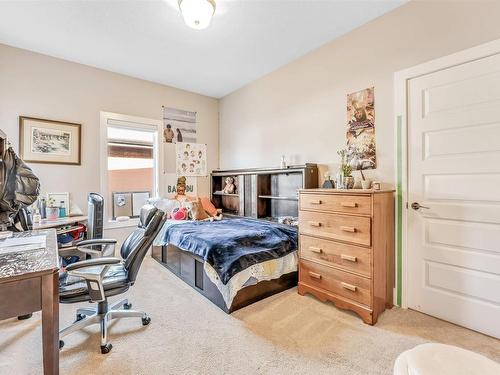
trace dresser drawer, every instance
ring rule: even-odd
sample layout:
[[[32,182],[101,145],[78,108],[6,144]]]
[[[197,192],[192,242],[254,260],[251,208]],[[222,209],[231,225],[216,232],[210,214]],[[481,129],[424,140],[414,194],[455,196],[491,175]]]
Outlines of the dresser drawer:
[[[317,238],[312,237],[305,235],[300,235],[300,257],[318,262],[325,265],[335,266],[346,270],[359,273],[371,278],[371,249]]]
[[[332,212],[349,213],[367,215],[371,214],[371,196],[353,195],[342,195],[320,194],[300,194],[300,209],[313,210],[328,212]]]
[[[300,210],[299,215],[299,221],[300,233],[315,236],[320,236],[336,240],[339,240],[369,246],[371,245],[371,222],[369,217],[360,217],[345,215],[324,213]]]
[[[301,259],[299,271],[299,281],[312,287],[318,288],[326,291],[358,302],[371,307],[371,280],[363,277],[354,275],[346,272],[305,260]]]

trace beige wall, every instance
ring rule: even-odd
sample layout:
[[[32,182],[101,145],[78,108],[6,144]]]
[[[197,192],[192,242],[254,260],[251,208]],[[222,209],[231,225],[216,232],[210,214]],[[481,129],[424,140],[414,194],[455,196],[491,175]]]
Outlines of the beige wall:
[[[36,174],[40,177],[43,192],[69,191],[72,199],[86,212],[86,193],[100,190],[99,158],[99,131],[100,111],[105,111],[156,119],[162,119],[162,105],[197,112],[198,124],[198,141],[208,144],[208,154],[209,170],[218,167],[218,103],[216,99],[74,63],[0,44],[0,126],[7,134],[17,152],[19,143],[19,134],[18,116],[22,115],[80,123],[82,124],[82,166],[73,166],[38,164],[31,165]],[[208,178],[199,178],[198,192],[208,194]]]
[[[345,145],[346,94],[370,87],[375,86],[376,133],[378,168],[369,174],[374,178],[392,183],[394,178],[393,72],[436,58],[492,40],[500,38],[500,1],[492,2],[471,1],[465,2],[439,1],[411,2],[357,29],[223,98],[220,102],[220,168],[267,166],[279,166],[280,155],[285,154],[295,163],[314,162],[328,165],[332,172],[336,172],[338,160],[336,151]]]

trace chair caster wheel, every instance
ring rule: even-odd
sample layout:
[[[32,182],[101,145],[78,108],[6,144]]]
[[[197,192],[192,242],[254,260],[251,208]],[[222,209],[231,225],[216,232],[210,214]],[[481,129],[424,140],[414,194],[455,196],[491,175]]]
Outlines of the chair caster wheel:
[[[132,304],[130,303],[125,303],[123,306],[124,309],[126,310],[130,310],[132,308]]]
[[[77,314],[76,317],[76,322],[80,321],[86,318],[87,316],[83,314]]]
[[[61,350],[64,346],[65,344],[63,340],[59,340],[59,349]]]
[[[102,354],[106,354],[110,352],[112,348],[112,344],[110,343],[106,344],[108,345],[101,346],[101,352]]]
[[[148,316],[144,317],[146,318],[142,318],[142,325],[145,326],[150,324],[151,320],[152,319]]]

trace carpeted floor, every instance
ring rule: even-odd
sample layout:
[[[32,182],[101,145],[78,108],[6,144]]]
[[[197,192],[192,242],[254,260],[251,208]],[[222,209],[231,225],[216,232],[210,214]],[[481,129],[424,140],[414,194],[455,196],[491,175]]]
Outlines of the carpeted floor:
[[[366,325],[354,315],[318,301],[310,296],[300,297],[294,288],[229,315],[225,314],[210,302],[175,277],[148,256],[140,272],[139,280],[127,295],[136,308],[143,309],[152,316],[152,324],[143,328],[139,319],[114,321],[110,333],[114,348],[110,354],[100,355],[98,327],[93,327],[65,338],[66,345],[60,354],[61,374],[288,374],[391,374],[393,363],[399,353],[420,343],[432,341],[452,344],[481,353],[500,362],[500,341],[439,320],[413,311],[396,309],[384,313],[375,327]],[[32,319],[25,321],[11,319],[0,322],[0,374],[18,375],[25,374],[41,374],[41,337],[40,314],[36,313]],[[61,326],[71,323],[76,305],[61,305]]]

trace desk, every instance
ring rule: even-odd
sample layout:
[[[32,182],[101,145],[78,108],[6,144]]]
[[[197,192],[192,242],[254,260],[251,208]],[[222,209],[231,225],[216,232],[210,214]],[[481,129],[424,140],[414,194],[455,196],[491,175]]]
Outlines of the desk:
[[[33,230],[37,230],[53,228],[56,229],[56,233],[57,235],[65,233],[69,233],[82,227],[82,224],[88,220],[88,216],[73,216],[69,217],[59,218],[55,220],[42,219],[41,223],[33,223]],[[68,256],[75,255],[80,257],[80,258],[85,256],[85,254],[77,250],[76,243],[79,241],[74,241],[72,246],[59,246],[59,255],[63,257]],[[83,236],[82,240],[86,238],[86,230]]]
[[[58,281],[59,260],[57,246],[56,234],[55,229],[43,230],[14,233],[15,237],[42,235],[46,235],[46,248],[0,254],[0,307],[0,320],[30,313],[36,311],[42,310],[43,367],[45,375],[59,375],[59,302]]]

